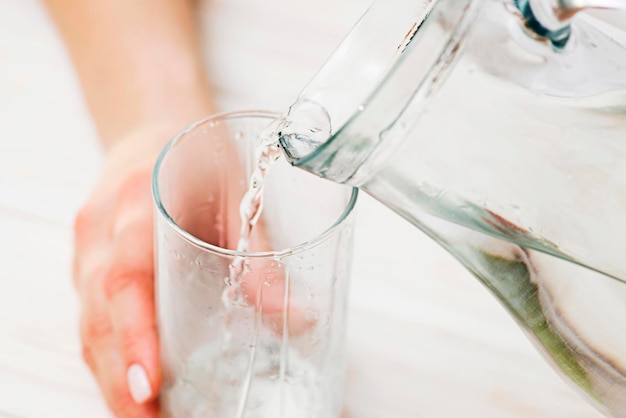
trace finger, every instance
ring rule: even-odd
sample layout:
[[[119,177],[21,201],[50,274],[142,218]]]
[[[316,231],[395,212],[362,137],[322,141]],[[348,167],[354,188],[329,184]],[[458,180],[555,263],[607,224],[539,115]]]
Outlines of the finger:
[[[96,371],[100,384],[101,390],[110,408],[118,418],[158,418],[158,404],[156,400],[153,400],[139,404],[134,399],[126,384],[125,378],[119,378],[125,375],[125,362],[118,350],[115,338],[111,335],[111,337],[101,341],[94,348],[96,353],[95,360]]]
[[[126,383],[124,362],[118,350],[113,332],[112,324],[107,311],[107,302],[99,285],[102,281],[92,280],[81,295],[83,303],[83,310],[81,318],[81,334],[83,345],[83,356],[94,376],[109,407],[117,418],[158,418],[158,406],[156,401],[141,405],[135,403],[128,389]]]
[[[111,204],[102,200],[97,204],[90,202],[79,211],[74,221],[74,244],[73,275],[75,288],[79,289],[83,280],[90,277],[103,267],[108,260],[106,258],[107,254],[106,245],[110,235],[109,231],[111,219]]]
[[[128,388],[136,403],[141,404],[156,398],[160,385],[160,377],[157,330],[154,306],[154,286],[152,209],[148,186],[143,188],[142,183],[133,183],[130,190],[122,191],[116,221],[111,252],[111,264],[104,280],[104,292],[106,296],[117,347],[123,360]],[[129,197],[124,195],[131,192],[133,196]]]

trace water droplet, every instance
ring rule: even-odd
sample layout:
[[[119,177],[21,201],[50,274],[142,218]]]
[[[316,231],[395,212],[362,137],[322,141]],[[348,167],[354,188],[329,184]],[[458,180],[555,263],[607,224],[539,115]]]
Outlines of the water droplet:
[[[315,310],[311,308],[310,308],[306,310],[306,317],[311,320],[316,321],[319,319],[319,313]]]

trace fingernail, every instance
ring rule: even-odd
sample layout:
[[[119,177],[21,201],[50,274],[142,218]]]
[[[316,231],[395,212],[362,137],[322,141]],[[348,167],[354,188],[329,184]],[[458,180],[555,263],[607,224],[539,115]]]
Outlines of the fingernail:
[[[152,395],[152,389],[145,369],[140,364],[132,364],[127,371],[127,378],[129,390],[133,399],[137,404],[141,404],[148,400]]]

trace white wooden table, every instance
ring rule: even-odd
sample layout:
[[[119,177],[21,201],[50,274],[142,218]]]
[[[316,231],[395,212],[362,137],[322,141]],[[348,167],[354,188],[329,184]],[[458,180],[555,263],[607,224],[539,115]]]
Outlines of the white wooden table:
[[[59,40],[41,5],[35,0],[0,0],[0,261],[0,417],[51,418],[94,418],[110,416],[86,367],[82,364],[77,333],[78,305],[71,286],[70,267],[72,250],[71,225],[74,215],[95,182],[101,161],[100,151],[74,75]],[[350,369],[347,409],[351,418],[454,417],[591,418],[600,416],[542,360],[514,323],[482,286],[436,245],[371,199],[362,196],[359,207],[348,342]],[[222,0],[204,8],[209,66],[222,110],[249,108],[283,110],[326,57],[368,2],[361,0],[288,1]]]

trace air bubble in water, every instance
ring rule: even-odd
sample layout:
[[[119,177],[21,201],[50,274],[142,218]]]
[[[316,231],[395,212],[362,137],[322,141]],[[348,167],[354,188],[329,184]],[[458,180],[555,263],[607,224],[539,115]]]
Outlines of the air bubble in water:
[[[332,128],[330,118],[326,110],[319,103],[309,100],[300,100],[292,105],[290,109],[287,117],[279,129],[278,133],[280,144],[284,151],[288,159],[292,161],[300,159],[314,152],[317,148],[328,140],[332,134]]]

